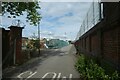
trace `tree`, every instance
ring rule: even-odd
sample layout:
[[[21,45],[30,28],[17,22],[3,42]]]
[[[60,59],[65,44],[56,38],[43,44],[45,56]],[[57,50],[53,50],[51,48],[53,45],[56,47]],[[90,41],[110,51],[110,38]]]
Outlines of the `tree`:
[[[35,40],[34,39],[34,43],[33,46],[37,49],[41,48],[40,47],[40,43],[39,39]]]
[[[40,20],[41,18],[41,16],[39,12],[38,14],[38,10],[41,9],[39,6],[38,2],[2,2],[2,15],[4,15],[6,13],[10,13],[11,15],[18,16],[23,15],[23,12],[27,12],[27,17],[26,18],[27,20],[25,21],[27,21],[31,24],[35,25],[36,26]]]
[[[27,46],[28,49],[39,49],[40,45],[39,39],[33,40],[35,39],[31,39]]]

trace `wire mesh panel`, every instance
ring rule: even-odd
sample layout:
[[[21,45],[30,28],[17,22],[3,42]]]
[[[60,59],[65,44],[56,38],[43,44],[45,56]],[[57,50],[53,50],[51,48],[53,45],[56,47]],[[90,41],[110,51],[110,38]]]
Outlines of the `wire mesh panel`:
[[[100,7],[99,3],[95,2],[97,3],[94,3],[94,8],[95,6],[94,11],[94,21],[96,25],[100,20]]]
[[[90,9],[89,9],[87,17],[88,17],[88,29],[90,29],[94,24],[94,13],[92,12],[94,12],[93,8],[94,10],[93,6],[94,7],[92,2]]]
[[[101,1],[100,3],[99,0],[98,1],[98,2],[92,2],[92,3],[89,9],[85,18],[86,19],[84,19],[79,31],[77,36],[76,39],[80,39],[78,38],[84,34],[93,27],[99,22],[100,22],[101,18],[102,16],[103,18],[102,14],[103,16],[103,8],[101,11],[101,9],[103,5],[101,5]]]

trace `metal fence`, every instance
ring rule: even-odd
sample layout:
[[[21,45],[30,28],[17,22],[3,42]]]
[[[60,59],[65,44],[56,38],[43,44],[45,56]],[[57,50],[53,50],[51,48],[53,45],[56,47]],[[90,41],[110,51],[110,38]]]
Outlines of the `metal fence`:
[[[103,4],[102,3],[98,1],[99,2],[92,2],[91,6],[90,7],[84,20],[83,21],[83,22],[77,35],[76,40],[78,40],[80,36],[82,36],[84,34],[93,27],[99,22],[100,22],[103,17]]]

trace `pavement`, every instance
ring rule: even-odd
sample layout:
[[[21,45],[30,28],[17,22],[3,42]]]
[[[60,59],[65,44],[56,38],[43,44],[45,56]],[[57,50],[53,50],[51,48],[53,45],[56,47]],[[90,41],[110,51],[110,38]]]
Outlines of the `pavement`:
[[[13,69],[14,70],[9,71],[9,70],[8,68],[9,73],[4,74],[3,78],[9,78],[13,79],[18,78],[27,80],[30,79],[42,79],[42,80],[46,79],[50,79],[55,80],[53,79],[61,80],[68,79],[66,80],[76,79],[74,80],[78,79],[79,80],[80,76],[78,72],[76,70],[74,66],[76,61],[76,53],[75,55],[76,51],[75,48],[71,43],[71,45],[64,47],[60,49],[49,49],[41,50],[40,52],[41,56],[33,59],[29,61],[26,63],[25,64]],[[7,73],[7,70],[6,71]]]

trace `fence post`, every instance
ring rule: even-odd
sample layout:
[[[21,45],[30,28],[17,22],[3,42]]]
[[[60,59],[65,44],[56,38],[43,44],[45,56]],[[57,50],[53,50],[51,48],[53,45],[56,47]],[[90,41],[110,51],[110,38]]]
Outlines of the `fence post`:
[[[88,29],[88,12],[87,14],[87,31]]]
[[[95,20],[94,9],[94,1],[93,3],[93,27],[95,24]]]

